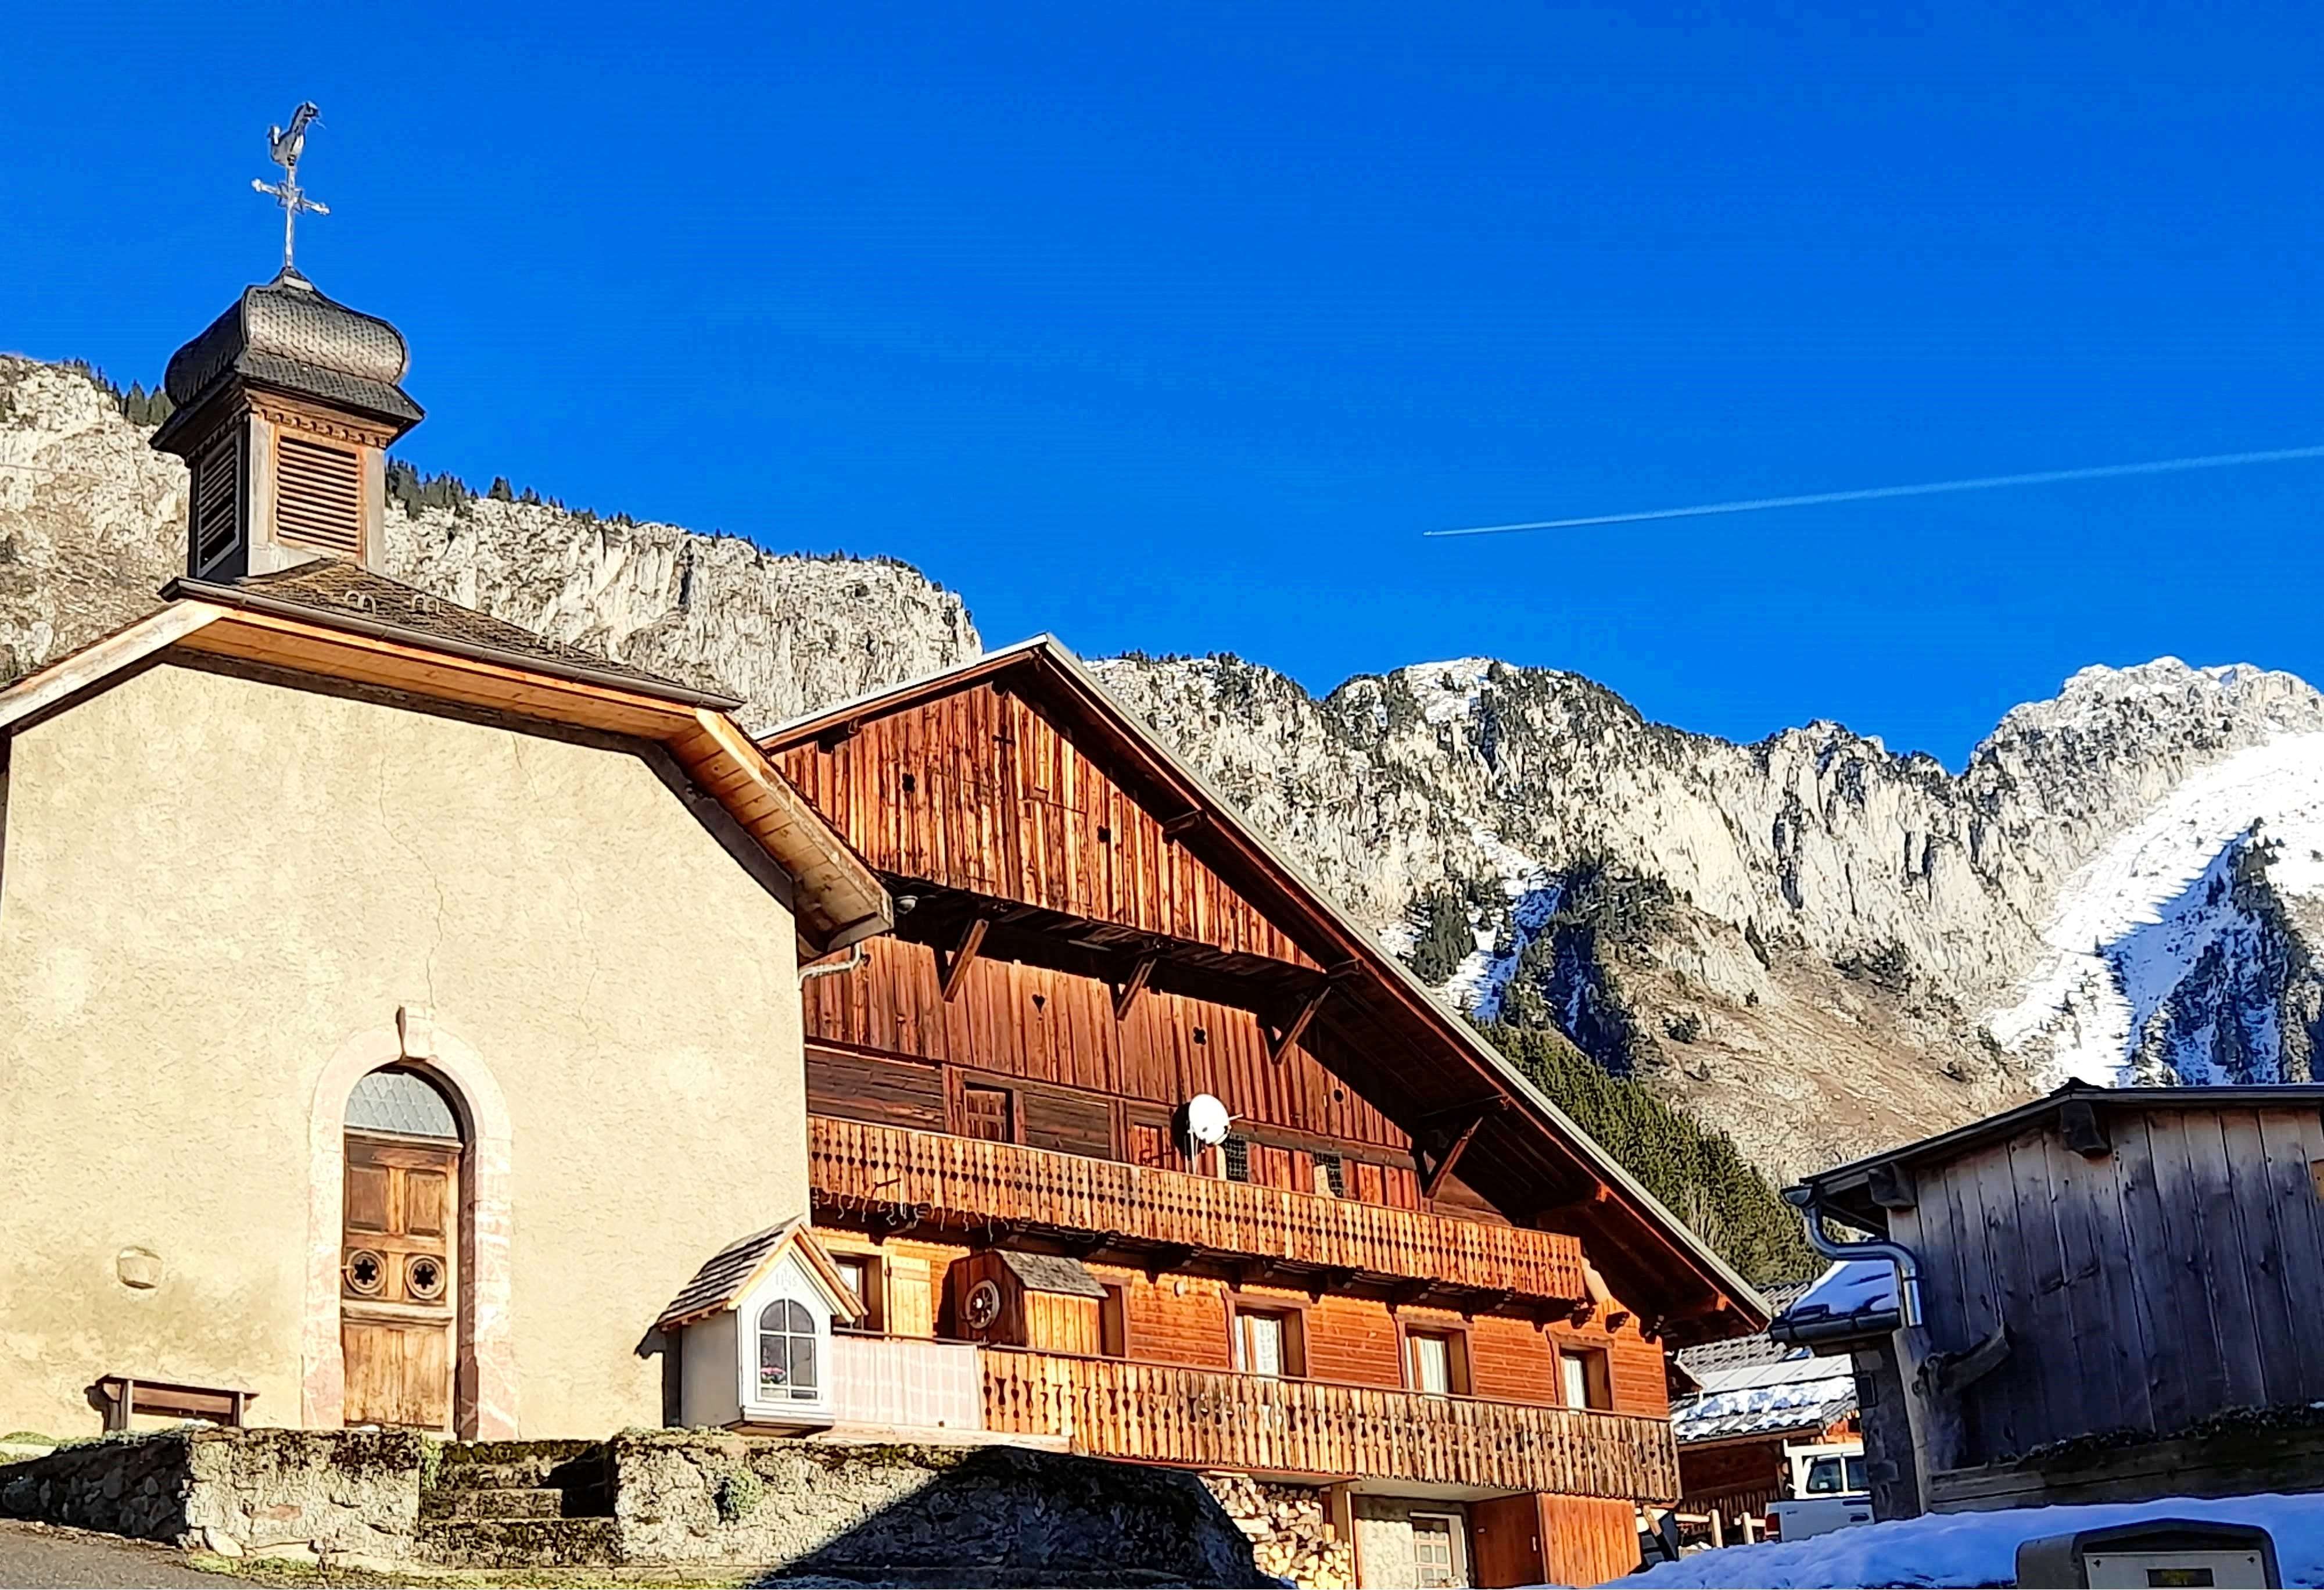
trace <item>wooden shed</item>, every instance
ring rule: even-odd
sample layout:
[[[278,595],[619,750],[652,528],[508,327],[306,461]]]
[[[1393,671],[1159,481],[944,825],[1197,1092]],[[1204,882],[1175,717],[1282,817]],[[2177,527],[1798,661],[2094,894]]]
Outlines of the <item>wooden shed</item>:
[[[1807,1210],[1859,1228],[1902,1249],[1886,1307],[1827,1308],[1813,1289],[1775,1323],[1775,1336],[1856,1354],[1858,1378],[1885,1383],[1862,1392],[1868,1452],[1898,1455],[1876,1479],[1898,1491],[1883,1512],[1932,1510],[2324,1487],[2324,1354],[2314,1338],[2324,1295],[2324,1086],[2109,1088],[2071,1084],[2035,1104],[1811,1178],[1789,1196]],[[1918,1469],[1917,1482],[1895,1486],[1904,1467]],[[1901,1306],[1917,1290],[1920,1322]]]

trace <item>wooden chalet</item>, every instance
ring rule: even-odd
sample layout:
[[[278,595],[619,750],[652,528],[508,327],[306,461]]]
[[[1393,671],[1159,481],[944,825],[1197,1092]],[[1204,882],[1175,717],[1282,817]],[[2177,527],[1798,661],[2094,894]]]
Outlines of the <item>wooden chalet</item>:
[[[2324,1361],[2313,1336],[2324,1310],[2324,1086],[2105,1087],[2072,1083],[2047,1097],[1953,1131],[1820,1173],[1786,1193],[1816,1227],[1826,1217],[1876,1234],[1880,1249],[1825,1250],[1844,1260],[1791,1307],[1770,1330],[1775,1339],[1853,1358],[1875,1509],[1884,1519],[1930,1511],[2324,1489]]]
[[[1637,1504],[1670,1502],[1681,1488],[1667,1415],[1665,1354],[1677,1346],[1759,1330],[1767,1316],[1754,1290],[1250,829],[1060,646],[1045,637],[783,726],[762,742],[772,761],[880,876],[897,903],[896,934],[810,970],[805,988],[810,1177],[817,1234],[862,1294],[867,1326],[833,1342],[841,1399],[862,1424],[948,1427],[1254,1478],[1270,1496],[1321,1498],[1330,1538],[1302,1560],[1381,1585],[1595,1583],[1635,1566]],[[1206,1095],[1232,1120],[1216,1142],[1194,1130]]]

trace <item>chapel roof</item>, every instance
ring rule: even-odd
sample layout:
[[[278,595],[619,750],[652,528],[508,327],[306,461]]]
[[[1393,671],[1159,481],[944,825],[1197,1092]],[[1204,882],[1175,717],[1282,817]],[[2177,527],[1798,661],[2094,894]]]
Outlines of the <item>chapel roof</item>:
[[[422,419],[425,411],[399,386],[409,366],[409,347],[401,333],[387,321],[349,308],[324,295],[310,281],[287,265],[272,282],[249,287],[209,327],[175,352],[165,371],[164,388],[178,411],[198,405],[224,379],[233,374],[258,384],[355,410],[409,427]]]
[[[699,689],[635,665],[550,638],[339,559],[321,557],[281,571],[246,577],[222,587],[180,579],[167,592],[234,602],[235,593],[304,610],[329,623],[382,626],[433,644],[448,643],[500,655],[528,668],[547,664],[594,679],[649,689],[728,710],[742,705],[735,698]]]

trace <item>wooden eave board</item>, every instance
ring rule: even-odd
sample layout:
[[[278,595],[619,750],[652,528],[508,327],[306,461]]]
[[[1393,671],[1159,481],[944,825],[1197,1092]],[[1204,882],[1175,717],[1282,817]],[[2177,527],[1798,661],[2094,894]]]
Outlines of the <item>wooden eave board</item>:
[[[1408,982],[1380,948],[1321,901],[1303,878],[1253,836],[1228,805],[1153,741],[1102,689],[1044,639],[989,656],[973,664],[779,728],[762,743],[777,757],[859,735],[866,724],[927,707],[945,697],[987,686],[1023,698],[1151,811],[1202,812],[1204,818],[1176,839],[1301,948],[1303,957],[1336,971],[1333,988],[1310,1030],[1311,1048],[1320,1060],[1385,1110],[1416,1118],[1500,1095],[1510,1105],[1485,1124],[1462,1161],[1461,1177],[1518,1219],[1530,1218],[1523,1191],[1556,1197],[1583,1180],[1608,1187],[1608,1199],[1582,1206],[1572,1225],[1591,1234],[1624,1295],[1723,1299],[1722,1322],[1701,1327],[1706,1337],[1764,1328],[1767,1316],[1748,1287],[1596,1147],[1565,1140],[1571,1125],[1462,1035],[1457,1018]]]
[[[692,723],[692,710],[674,703],[549,677],[395,642],[311,626],[259,612],[235,611],[182,639],[182,648],[486,709],[503,711],[659,742]]]

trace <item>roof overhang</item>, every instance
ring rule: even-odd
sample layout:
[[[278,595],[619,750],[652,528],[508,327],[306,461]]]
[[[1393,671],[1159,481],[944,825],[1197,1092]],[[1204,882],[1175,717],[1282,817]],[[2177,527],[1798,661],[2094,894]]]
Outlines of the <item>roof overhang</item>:
[[[1231,802],[1135,719],[1077,657],[1045,634],[997,651],[939,674],[862,696],[777,726],[761,739],[770,753],[845,739],[862,724],[987,682],[1038,703],[1084,751],[1104,756],[1110,772],[1164,815],[1185,818],[1179,840],[1272,916],[1325,971],[1338,997],[1321,1007],[1314,1026],[1327,1030],[1343,1011],[1361,1015],[1370,1030],[1393,1029],[1411,1049],[1448,1061],[1443,1085],[1483,1115],[1463,1166],[1489,1166],[1497,1152],[1604,1190],[1574,1216],[1604,1229],[1615,1225],[1637,1242],[1613,1257],[1628,1293],[1667,1301],[1665,1331],[1678,1344],[1753,1333],[1766,1327],[1770,1311],[1757,1291],[1467,1023],[1316,888],[1293,863],[1252,829]],[[1384,1092],[1400,1085],[1393,1058],[1381,1058],[1373,1079]]]
[[[2052,1130],[2063,1136],[2097,1130],[2103,1135],[2102,1118],[2119,1112],[2264,1109],[2324,1111],[2324,1084],[2282,1084],[2116,1088],[2073,1080],[2039,1099],[1946,1132],[1857,1160],[1802,1179],[1820,1207],[1864,1229],[1886,1235],[1889,1202],[1911,1199],[1904,1189],[1914,1168],[1948,1161],[2030,1132]]]
[[[509,714],[655,744],[791,878],[800,955],[816,957],[889,929],[893,909],[880,879],[783,777],[715,698],[673,685],[659,689],[571,666],[504,654],[290,604],[269,605],[235,591],[230,603],[203,587],[199,595],[182,594],[152,614],[0,689],[0,736],[29,726],[143,664],[182,653],[223,658],[473,709]]]

